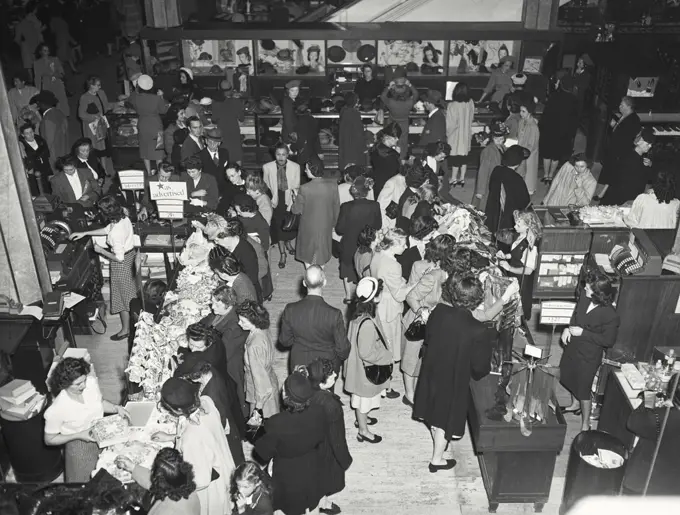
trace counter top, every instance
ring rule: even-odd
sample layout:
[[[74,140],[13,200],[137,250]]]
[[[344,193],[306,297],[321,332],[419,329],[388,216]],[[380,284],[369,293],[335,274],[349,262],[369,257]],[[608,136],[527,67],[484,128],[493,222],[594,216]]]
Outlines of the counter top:
[[[615,370],[613,373],[616,381],[617,381],[626,397],[630,406],[633,410],[637,408],[643,401],[637,398],[640,392],[640,391],[632,389],[630,385],[626,379],[623,373],[619,370]]]

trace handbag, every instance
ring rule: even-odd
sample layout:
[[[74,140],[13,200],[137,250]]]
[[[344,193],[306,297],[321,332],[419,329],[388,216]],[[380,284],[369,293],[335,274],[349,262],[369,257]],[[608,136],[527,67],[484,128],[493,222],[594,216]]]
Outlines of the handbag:
[[[300,218],[300,215],[287,211],[284,215],[283,219],[281,223],[281,230],[288,232],[293,232],[298,230]]]
[[[387,217],[393,220],[397,218],[398,212],[398,204],[393,201],[392,200],[385,210],[385,213]]]
[[[407,329],[404,336],[409,341],[421,341],[425,339],[425,334],[426,324],[419,315],[411,323]]]
[[[364,372],[368,381],[377,386],[385,384],[391,377],[393,370],[393,364],[385,365],[378,365],[370,364],[368,365],[364,363]],[[387,350],[389,349],[379,328],[371,317],[371,321],[374,325],[381,341]]]

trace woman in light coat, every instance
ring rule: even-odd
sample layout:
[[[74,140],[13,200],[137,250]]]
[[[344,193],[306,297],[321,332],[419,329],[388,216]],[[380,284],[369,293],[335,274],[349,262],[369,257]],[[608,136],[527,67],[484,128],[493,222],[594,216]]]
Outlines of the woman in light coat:
[[[291,255],[296,254],[292,242],[296,236],[296,231],[283,231],[282,226],[286,213],[291,210],[300,185],[300,165],[289,160],[289,150],[286,144],[280,142],[275,149],[275,160],[263,165],[263,178],[272,195],[271,203],[273,211],[270,227],[272,244],[278,244],[280,255],[279,268],[284,268],[286,264],[286,251]]]
[[[469,95],[467,83],[461,82],[455,86],[453,93],[453,101],[448,105],[446,113],[446,122],[447,140],[451,148],[449,162],[452,171],[449,181],[451,186],[464,186],[467,167],[466,160],[471,147],[472,124],[474,116],[474,103]]]
[[[349,355],[344,367],[344,387],[351,395],[351,406],[355,411],[359,431],[357,437],[358,442],[379,443],[383,438],[371,432],[367,426],[377,424],[377,419],[369,417],[369,412],[380,407],[381,393],[389,384],[389,378],[384,384],[376,385],[368,380],[363,365],[392,365],[393,358],[391,350],[387,347],[384,335],[384,329],[376,313],[383,293],[383,282],[372,277],[365,277],[359,281],[356,291],[356,305],[349,322],[348,337],[351,346]]]
[[[539,142],[540,132],[537,120],[533,117],[536,107],[533,98],[527,97],[520,105],[520,115],[521,119],[519,124],[518,139],[518,145],[527,149],[530,151],[530,156],[524,161],[520,165],[517,171],[524,179],[530,196],[535,193],[538,180],[539,150]]]
[[[389,347],[393,354],[393,361],[398,363],[401,359],[401,341],[403,332],[402,327],[403,304],[412,287],[408,285],[402,274],[401,266],[395,256],[404,252],[407,248],[407,237],[405,232],[399,229],[391,229],[379,236],[375,245],[375,253],[371,262],[370,269],[371,277],[382,280],[384,284],[384,292],[377,307],[376,315],[382,326],[385,338]],[[387,396],[394,399],[399,396],[396,392],[389,391]]]

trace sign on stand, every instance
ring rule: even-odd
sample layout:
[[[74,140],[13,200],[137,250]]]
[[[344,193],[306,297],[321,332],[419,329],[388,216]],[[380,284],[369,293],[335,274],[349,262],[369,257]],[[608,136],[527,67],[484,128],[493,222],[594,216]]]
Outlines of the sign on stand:
[[[150,193],[150,198],[155,201],[158,209],[158,215],[160,219],[178,220],[183,218],[184,201],[188,200],[186,183],[182,182],[161,182],[155,181],[149,183]]]
[[[549,340],[549,346],[546,354],[549,356],[554,338],[556,326],[567,326],[569,325],[576,306],[576,302],[564,301],[543,301],[541,304],[541,308],[539,324],[552,326],[552,334]]]

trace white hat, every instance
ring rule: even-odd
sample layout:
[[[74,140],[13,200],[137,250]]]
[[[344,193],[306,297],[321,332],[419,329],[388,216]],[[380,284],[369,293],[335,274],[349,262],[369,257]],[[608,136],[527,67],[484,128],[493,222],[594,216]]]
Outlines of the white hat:
[[[154,84],[153,80],[150,76],[146,75],[142,75],[138,78],[137,83],[140,89],[147,91],[152,89]]]
[[[360,302],[369,302],[374,298],[377,293],[379,289],[379,281],[372,277],[364,277],[358,283],[355,291],[357,297]]]
[[[525,74],[521,73],[516,73],[518,74],[514,74],[511,78],[511,80],[514,85],[523,85],[525,84],[527,80],[527,76]]]
[[[179,71],[184,71],[189,77],[192,81],[194,78],[193,72],[188,68],[186,67],[181,67]]]
[[[213,102],[211,98],[207,97],[203,97],[200,101],[200,105],[204,106],[208,106],[212,105]]]

